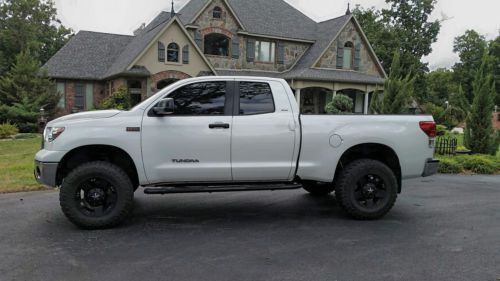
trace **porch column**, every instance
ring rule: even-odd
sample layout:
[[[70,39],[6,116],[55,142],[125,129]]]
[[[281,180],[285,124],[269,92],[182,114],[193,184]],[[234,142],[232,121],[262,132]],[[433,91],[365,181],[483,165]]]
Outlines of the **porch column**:
[[[365,92],[364,97],[364,114],[367,115],[369,111],[369,93],[367,92]]]
[[[337,94],[337,91],[335,90],[333,90],[333,98],[335,98]]]
[[[296,92],[296,98],[299,110],[300,113],[300,109],[301,103],[300,104],[301,97],[301,89],[296,89],[295,94]]]

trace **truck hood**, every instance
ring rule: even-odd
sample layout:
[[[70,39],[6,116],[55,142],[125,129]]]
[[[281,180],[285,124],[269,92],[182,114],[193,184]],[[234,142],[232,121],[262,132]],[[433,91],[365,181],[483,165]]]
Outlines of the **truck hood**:
[[[100,111],[94,111],[78,113],[64,116],[54,120],[49,123],[57,123],[61,122],[68,121],[83,119],[96,119],[109,118],[115,116],[121,112],[120,110],[104,110]]]

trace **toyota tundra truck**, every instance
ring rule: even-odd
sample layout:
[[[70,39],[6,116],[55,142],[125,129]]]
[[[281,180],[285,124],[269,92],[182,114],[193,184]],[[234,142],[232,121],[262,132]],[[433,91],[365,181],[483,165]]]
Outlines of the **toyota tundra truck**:
[[[303,189],[315,196],[326,196],[334,192],[337,201],[345,213],[356,219],[367,220],[380,218],[389,212],[402,190],[403,180],[436,174],[438,161],[433,159],[436,125],[431,116],[347,115],[301,115],[293,92],[285,80],[253,77],[202,77],[178,81],[162,90],[128,111],[110,110],[78,113],[62,117],[48,123],[44,131],[42,148],[35,156],[35,177],[40,183],[53,187],[60,187],[60,204],[63,212],[70,221],[83,229],[96,229],[116,226],[131,214],[134,192],[140,188],[147,194],[168,194],[181,193]]]

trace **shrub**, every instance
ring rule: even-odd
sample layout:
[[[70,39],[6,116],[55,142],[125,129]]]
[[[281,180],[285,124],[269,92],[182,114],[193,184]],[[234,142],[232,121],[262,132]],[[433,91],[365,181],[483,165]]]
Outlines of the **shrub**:
[[[97,107],[97,109],[110,109],[127,110],[131,108],[131,103],[130,96],[127,89],[124,87],[120,87],[114,92],[109,96],[104,99]]]
[[[334,97],[331,102],[326,105],[325,110],[327,113],[332,114],[348,114],[352,112],[353,105],[353,101],[350,97],[340,94]]]
[[[437,125],[437,134],[438,136],[442,136],[446,135],[447,131],[447,127],[443,125]]]
[[[442,158],[444,159],[440,159],[440,162],[438,171],[439,173],[448,174],[458,174],[462,172],[463,172],[463,167],[458,161],[453,158]]]
[[[457,161],[463,164],[464,169],[472,171],[473,173],[482,174],[493,174],[497,172],[500,168],[500,167],[496,158],[491,156],[483,155],[475,155],[471,156],[465,156],[457,157]]]
[[[4,124],[0,124],[0,139],[11,137],[15,135],[19,132],[17,127],[15,125],[8,123],[2,123]]]

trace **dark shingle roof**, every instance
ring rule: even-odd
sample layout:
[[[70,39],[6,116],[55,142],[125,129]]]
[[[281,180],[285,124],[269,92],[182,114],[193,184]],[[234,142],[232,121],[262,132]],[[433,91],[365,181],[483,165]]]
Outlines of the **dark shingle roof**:
[[[384,79],[380,77],[366,74],[360,72],[331,69],[324,69],[306,68],[302,69],[293,70],[289,72],[283,74],[281,78],[288,79],[303,79],[317,81],[330,81],[347,82],[357,83],[380,84],[384,84]]]
[[[92,80],[101,79],[105,73],[116,60],[122,50],[132,41],[133,37],[131,36],[102,33],[85,31],[81,31],[70,39],[68,43],[62,48],[44,65],[48,70],[50,77],[57,78],[80,79],[87,79]]]
[[[246,31],[257,34],[289,38],[309,40],[315,40],[315,35],[316,22],[299,11],[286,2],[281,0],[227,0],[229,4],[236,14],[236,15],[242,23]],[[180,10],[180,17],[184,24],[188,24],[195,20],[194,18],[209,0],[191,0]]]
[[[279,78],[283,78],[283,73],[278,72],[258,71],[238,70],[217,69],[217,74],[221,76],[251,76],[264,77]]]
[[[150,24],[145,27],[143,31],[133,38],[133,39],[118,57],[113,65],[109,69],[105,74],[103,78],[113,76],[121,73],[127,69],[127,68],[136,58],[151,42],[156,35],[170,22],[171,18],[170,13],[165,12],[161,12]]]

